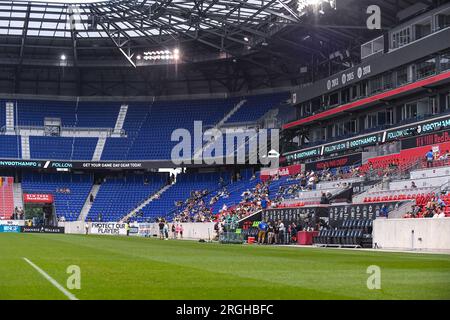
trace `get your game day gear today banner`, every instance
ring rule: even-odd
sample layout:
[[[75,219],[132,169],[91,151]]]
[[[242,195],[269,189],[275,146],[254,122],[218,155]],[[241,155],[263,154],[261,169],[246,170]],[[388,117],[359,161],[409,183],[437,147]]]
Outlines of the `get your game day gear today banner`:
[[[126,224],[124,223],[108,223],[98,222],[100,223],[93,222],[95,223],[91,223],[90,233],[92,234],[107,235],[127,235]]]

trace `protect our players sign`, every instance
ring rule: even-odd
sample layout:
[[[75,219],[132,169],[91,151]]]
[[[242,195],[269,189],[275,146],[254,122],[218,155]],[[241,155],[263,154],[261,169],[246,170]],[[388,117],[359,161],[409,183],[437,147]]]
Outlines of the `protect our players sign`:
[[[91,223],[90,233],[92,234],[109,235],[125,235],[127,234],[126,229],[126,224],[124,223],[116,223],[112,222],[108,223],[100,222],[95,222]]]

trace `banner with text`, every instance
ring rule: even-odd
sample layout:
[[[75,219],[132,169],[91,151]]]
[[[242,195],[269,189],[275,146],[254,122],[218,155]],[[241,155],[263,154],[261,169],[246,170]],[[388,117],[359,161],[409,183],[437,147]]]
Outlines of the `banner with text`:
[[[288,176],[295,175],[301,172],[302,172],[302,165],[298,164],[299,165],[293,165],[285,167],[274,169],[262,169],[260,174],[261,180],[266,181],[269,177],[273,177],[277,175],[282,176]]]
[[[109,222],[111,223],[103,222],[95,222],[91,223],[90,233],[92,234],[107,235],[127,235],[126,227],[126,223],[117,223]]]
[[[24,202],[27,203],[53,203],[53,195],[49,194],[24,194],[23,197]]]

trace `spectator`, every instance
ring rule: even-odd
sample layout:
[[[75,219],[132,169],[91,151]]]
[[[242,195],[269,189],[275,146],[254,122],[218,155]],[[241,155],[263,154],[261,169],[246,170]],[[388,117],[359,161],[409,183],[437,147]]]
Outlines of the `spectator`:
[[[271,244],[273,243],[274,235],[274,227],[271,221],[270,223],[269,221],[267,229],[267,241],[268,239],[267,243],[269,244]]]
[[[285,228],[284,224],[280,219],[278,224],[279,234],[279,239],[281,243],[281,244],[285,244]]]
[[[177,224],[173,223],[171,228],[172,234],[173,239],[176,239],[177,238],[176,225]]]
[[[447,150],[442,154],[440,155],[439,160],[447,160],[449,156],[449,151]]]
[[[415,205],[412,205],[411,216],[414,218],[418,217],[419,214],[421,210],[419,206]]]
[[[297,240],[297,225],[293,222],[290,226],[289,235],[290,233],[290,242],[294,242],[294,244]]]
[[[180,224],[179,229],[180,239],[183,239],[183,233],[184,229],[182,224]]]
[[[388,173],[387,173],[383,176],[382,183],[382,189],[385,190],[389,190],[390,188],[390,182],[391,180]]]
[[[433,162],[434,158],[434,154],[432,150],[430,150],[426,153],[425,157],[426,157],[427,164],[427,168],[432,167]]]
[[[168,222],[165,222],[163,228],[165,240],[168,240],[169,238],[169,227]]]
[[[277,222],[279,221],[275,222],[274,227],[274,243],[277,244],[279,243],[279,222]]]
[[[381,217],[385,217],[387,218],[388,216],[388,212],[389,214],[387,206],[384,204],[383,204],[380,210],[380,215]]]
[[[129,222],[125,222],[126,236],[129,236],[130,228]]]
[[[325,193],[326,192],[322,192],[321,198],[320,200],[320,204],[329,204],[329,200]]]
[[[158,224],[159,230],[159,234],[160,240],[163,240],[164,238],[164,228],[165,224],[161,219]]]
[[[267,201],[265,197],[261,199],[261,207],[264,211],[267,207]]]
[[[259,231],[258,234],[258,244],[263,244],[265,240],[267,228],[268,227],[266,222],[264,220],[260,222],[258,226]]]
[[[438,197],[437,202],[438,207],[441,209],[445,208],[446,206],[446,204],[442,198]]]

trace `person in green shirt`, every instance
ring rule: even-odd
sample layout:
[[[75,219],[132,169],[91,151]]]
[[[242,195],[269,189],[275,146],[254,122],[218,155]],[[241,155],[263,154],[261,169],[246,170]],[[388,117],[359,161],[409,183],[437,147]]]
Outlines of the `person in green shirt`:
[[[128,222],[125,223],[126,235],[129,236],[130,227]]]

